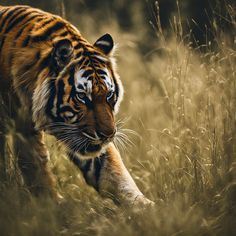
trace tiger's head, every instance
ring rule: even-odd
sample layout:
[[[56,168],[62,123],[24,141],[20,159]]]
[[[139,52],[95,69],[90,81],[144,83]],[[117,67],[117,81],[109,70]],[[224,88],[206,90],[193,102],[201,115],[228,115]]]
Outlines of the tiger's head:
[[[53,135],[67,146],[69,150],[83,158],[90,158],[100,154],[105,146],[112,141],[116,133],[116,128],[114,116],[118,109],[123,96],[123,88],[118,76],[114,69],[114,62],[111,53],[114,45],[112,37],[108,34],[105,34],[92,45],[79,44],[79,50],[76,51],[70,40],[64,39],[56,43],[51,54],[50,65],[59,72],[48,76],[40,83],[36,87],[33,94],[33,120],[37,129],[44,130]]]

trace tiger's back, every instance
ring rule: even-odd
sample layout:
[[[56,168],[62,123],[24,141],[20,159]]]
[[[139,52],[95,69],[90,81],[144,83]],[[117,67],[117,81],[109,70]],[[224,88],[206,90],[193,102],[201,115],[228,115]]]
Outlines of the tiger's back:
[[[81,43],[86,46],[91,46],[81,36],[78,30],[69,23],[60,17],[48,13],[28,6],[14,6],[6,7],[0,6],[0,66],[2,79],[1,83],[9,85],[9,81],[5,80],[11,80],[13,75],[16,79],[14,82],[13,86],[17,86],[24,83],[33,90],[36,81],[32,78],[37,78],[37,73],[50,73],[49,68],[49,63],[54,44],[61,39],[66,39],[70,40],[75,50],[75,54],[77,54],[76,50],[80,51],[82,48],[78,45]]]

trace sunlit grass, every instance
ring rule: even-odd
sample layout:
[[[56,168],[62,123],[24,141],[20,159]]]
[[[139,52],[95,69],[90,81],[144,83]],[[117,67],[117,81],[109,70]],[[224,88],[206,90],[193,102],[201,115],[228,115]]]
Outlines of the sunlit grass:
[[[124,128],[133,129],[138,135],[130,134],[130,138],[134,144],[121,151],[125,164],[140,188],[156,205],[150,209],[143,210],[125,209],[115,206],[111,200],[104,200],[93,189],[86,185],[84,180],[77,168],[70,163],[60,147],[52,137],[46,137],[51,156],[51,166],[54,173],[57,177],[57,188],[65,198],[59,207],[49,199],[40,199],[32,197],[19,180],[20,176],[14,161],[9,164],[9,183],[2,185],[0,193],[0,228],[4,235],[127,235],[233,235],[235,231],[233,223],[236,219],[236,178],[235,157],[236,151],[235,123],[236,105],[235,65],[236,60],[235,39],[233,44],[229,43],[228,36],[222,33],[219,26],[215,27],[217,47],[213,49],[208,41],[204,48],[204,53],[201,52],[202,48],[193,48],[188,36],[183,36],[179,14],[173,22],[173,34],[172,38],[166,38],[161,28],[160,22],[153,22],[158,36],[162,40],[152,39],[157,41],[155,49],[146,55],[142,55],[139,51],[132,34],[121,32],[115,23],[105,26],[100,32],[109,31],[119,43],[118,58],[118,69],[125,88],[125,98],[117,119],[125,120]],[[88,23],[91,27],[86,37],[97,38],[93,33],[93,22]]]

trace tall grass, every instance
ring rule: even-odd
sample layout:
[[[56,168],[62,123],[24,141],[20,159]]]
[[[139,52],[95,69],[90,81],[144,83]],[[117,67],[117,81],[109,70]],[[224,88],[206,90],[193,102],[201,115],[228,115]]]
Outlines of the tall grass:
[[[103,27],[100,32],[109,31],[119,43],[118,56],[118,68],[125,87],[125,98],[117,119],[125,120],[125,127],[133,129],[139,134],[130,137],[135,144],[125,151],[121,150],[126,165],[141,190],[152,200],[156,202],[155,206],[149,209],[137,211],[130,209],[117,208],[110,200],[104,200],[91,188],[87,186],[78,170],[70,163],[60,147],[56,143],[53,137],[46,137],[51,156],[51,166],[58,179],[58,189],[65,198],[64,202],[58,206],[49,199],[35,198],[28,193],[21,181],[16,165],[11,164],[8,172],[12,180],[0,187],[0,231],[5,235],[137,235],[236,235],[234,224],[236,220],[236,126],[236,87],[235,80],[236,44],[235,31],[229,35],[225,34],[218,23],[214,21],[211,29],[215,36],[213,43],[206,40],[206,44],[197,48],[192,46],[191,35],[184,35],[181,22],[180,10],[172,20],[172,37],[166,37],[158,16],[152,24],[157,34],[156,47],[149,53],[145,55],[141,54],[136,44],[139,38],[135,38],[133,33],[121,32],[115,21]],[[95,21],[83,15],[85,24],[81,24],[81,31],[85,30],[87,38],[96,38],[99,32],[95,27]],[[235,14],[236,10],[227,5],[230,14],[227,20],[236,28]],[[158,4],[154,10],[158,13]]]

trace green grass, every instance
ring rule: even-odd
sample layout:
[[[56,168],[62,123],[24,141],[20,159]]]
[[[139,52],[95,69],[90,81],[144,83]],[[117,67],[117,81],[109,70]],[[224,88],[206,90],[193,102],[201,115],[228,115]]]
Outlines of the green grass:
[[[125,127],[133,129],[138,135],[129,137],[135,145],[127,147],[125,151],[121,151],[125,164],[138,185],[145,195],[156,203],[154,207],[143,210],[118,208],[110,199],[102,199],[93,189],[86,185],[81,174],[67,159],[52,137],[47,137],[47,142],[51,156],[50,164],[54,173],[57,177],[57,187],[65,199],[61,205],[57,205],[49,199],[37,198],[31,196],[23,184],[13,158],[8,164],[8,183],[1,186],[0,197],[0,229],[1,235],[16,235],[20,236],[35,235],[164,235],[235,235],[236,211],[236,134],[235,130],[236,98],[235,69],[236,55],[235,47],[236,42],[232,40],[233,34],[228,36],[222,32],[219,25],[214,26],[216,49],[209,42],[202,48],[193,48],[187,36],[182,35],[180,19],[173,26],[173,35],[167,39],[161,29],[157,20],[157,36],[162,39],[148,55],[142,55],[137,48],[136,43],[139,39],[132,34],[121,32],[114,22],[104,26],[100,32],[109,31],[119,43],[118,56],[118,69],[125,88],[125,97],[117,119],[125,120]],[[95,39],[97,32],[93,27],[93,22],[88,23],[90,27],[82,25],[81,32],[85,28],[90,30],[85,37]],[[233,16],[230,20],[235,27],[236,23]]]

